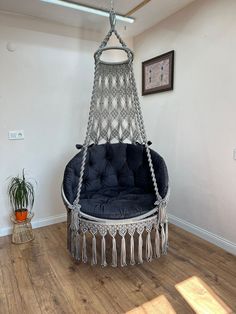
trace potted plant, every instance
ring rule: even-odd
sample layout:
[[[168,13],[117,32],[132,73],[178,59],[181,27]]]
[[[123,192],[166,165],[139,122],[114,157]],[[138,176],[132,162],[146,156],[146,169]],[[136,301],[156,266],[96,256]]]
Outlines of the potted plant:
[[[23,221],[27,219],[28,211],[32,209],[34,202],[34,187],[32,183],[26,180],[24,170],[23,168],[22,175],[23,176],[12,177],[9,184],[8,189],[8,193],[10,201],[10,202],[15,213],[16,219],[16,220],[21,221]]]

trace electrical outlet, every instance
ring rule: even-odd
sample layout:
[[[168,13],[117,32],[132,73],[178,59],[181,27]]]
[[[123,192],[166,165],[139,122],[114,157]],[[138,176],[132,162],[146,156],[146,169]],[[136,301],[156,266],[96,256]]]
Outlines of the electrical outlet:
[[[11,140],[23,140],[24,138],[24,130],[16,130],[12,131],[9,131],[8,134],[8,139]]]

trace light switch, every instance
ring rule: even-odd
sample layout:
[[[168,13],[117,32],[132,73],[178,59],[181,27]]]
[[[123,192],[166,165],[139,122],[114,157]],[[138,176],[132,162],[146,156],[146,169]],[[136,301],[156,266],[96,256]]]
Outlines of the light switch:
[[[8,139],[11,140],[23,140],[24,138],[24,130],[12,130],[14,131],[9,131],[8,134]]]

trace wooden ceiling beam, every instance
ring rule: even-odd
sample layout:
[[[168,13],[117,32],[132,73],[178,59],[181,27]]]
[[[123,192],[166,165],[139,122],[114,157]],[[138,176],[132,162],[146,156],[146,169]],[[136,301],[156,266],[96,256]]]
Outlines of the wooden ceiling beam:
[[[124,15],[126,16],[130,16],[143,7],[152,0],[145,0],[143,1],[136,6],[128,12]]]

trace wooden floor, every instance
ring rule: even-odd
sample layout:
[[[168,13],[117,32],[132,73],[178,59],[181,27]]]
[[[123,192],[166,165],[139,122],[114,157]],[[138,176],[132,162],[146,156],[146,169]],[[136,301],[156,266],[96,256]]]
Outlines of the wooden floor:
[[[66,250],[66,223],[55,225],[34,230],[36,239],[30,243],[22,245],[11,244],[11,237],[0,238],[0,314],[45,313],[124,313],[128,312],[133,313],[196,313],[186,301],[191,295],[186,296],[179,292],[184,291],[185,286],[181,287],[182,282],[192,277],[200,279],[212,292],[214,296],[226,304],[232,311],[228,310],[224,313],[236,313],[236,257],[172,225],[170,227],[170,246],[168,255],[150,263],[122,268],[115,268],[109,267],[103,268],[99,266],[93,267],[88,264],[75,264]],[[200,294],[204,295],[200,289]]]

